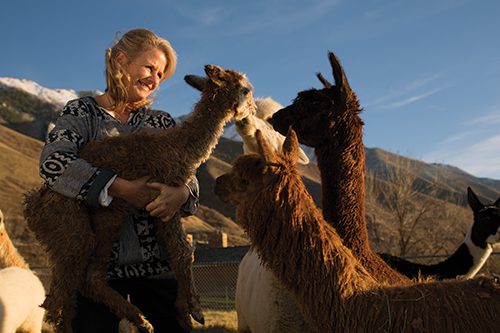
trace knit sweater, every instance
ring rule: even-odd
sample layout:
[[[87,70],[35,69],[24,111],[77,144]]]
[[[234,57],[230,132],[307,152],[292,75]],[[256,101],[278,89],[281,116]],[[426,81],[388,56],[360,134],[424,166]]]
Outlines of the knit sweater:
[[[78,200],[90,207],[99,207],[99,197],[105,187],[115,174],[109,170],[101,169],[93,165],[79,157],[79,150],[88,143],[101,137],[135,132],[150,128],[166,129],[175,126],[175,121],[168,113],[146,107],[132,111],[127,122],[123,124],[98,105],[94,98],[88,96],[70,101],[66,104],[58,118],[54,127],[47,137],[40,161],[40,174],[46,186],[61,194]],[[154,225],[155,219],[142,210],[137,214],[127,217],[122,226],[120,233],[120,241],[114,244],[108,271],[108,278],[122,278],[145,277],[164,274],[170,271],[166,252],[159,244],[156,238]],[[190,197],[181,209],[181,213],[185,216],[193,214],[196,210],[199,202],[199,186],[197,180],[194,176],[187,185],[190,190]]]

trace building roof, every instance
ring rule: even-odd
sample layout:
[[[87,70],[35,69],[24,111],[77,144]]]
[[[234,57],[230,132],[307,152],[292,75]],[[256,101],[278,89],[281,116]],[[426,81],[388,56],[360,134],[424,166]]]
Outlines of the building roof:
[[[249,250],[250,246],[221,247],[210,247],[205,245],[197,244],[195,248],[195,260],[194,265],[214,264],[219,263],[239,263],[243,257],[247,252]]]

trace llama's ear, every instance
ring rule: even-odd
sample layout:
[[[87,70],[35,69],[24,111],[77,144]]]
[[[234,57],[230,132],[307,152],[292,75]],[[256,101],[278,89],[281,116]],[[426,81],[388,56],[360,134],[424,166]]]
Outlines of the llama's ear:
[[[299,149],[298,140],[296,133],[292,128],[291,125],[288,130],[286,138],[283,144],[283,146],[282,151],[285,156],[286,157],[293,162],[296,163],[298,159],[298,153]]]
[[[257,141],[259,150],[259,153],[266,163],[274,163],[276,159],[275,153],[265,138],[261,131],[262,130],[257,130],[255,134],[256,136]]]
[[[214,65],[206,65],[205,67],[205,71],[209,79],[210,80],[216,84],[216,85],[221,86],[224,80],[225,72],[221,67]]]
[[[335,85],[337,86],[340,91],[343,101],[343,103],[347,103],[348,98],[351,92],[351,89],[344,71],[342,66],[338,58],[333,52],[329,52],[328,55],[330,63],[332,68],[333,76],[335,81]]]
[[[323,84],[324,88],[331,88],[332,86],[332,85],[329,81],[325,79],[323,75],[322,75],[319,71],[316,75],[320,82]]]
[[[200,76],[194,75],[186,75],[184,78],[185,82],[187,83],[194,88],[200,91],[204,91],[204,90],[208,84],[208,79],[209,78]]]
[[[469,205],[474,212],[476,212],[484,208],[484,206],[480,201],[476,195],[470,187],[467,188],[468,196],[468,201]]]

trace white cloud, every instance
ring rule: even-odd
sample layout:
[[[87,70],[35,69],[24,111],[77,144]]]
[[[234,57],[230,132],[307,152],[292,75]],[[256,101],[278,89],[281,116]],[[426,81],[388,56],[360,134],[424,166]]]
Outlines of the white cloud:
[[[176,10],[180,15],[198,25],[207,26],[212,26],[222,22],[224,18],[227,14],[227,9],[224,7],[211,6],[207,7],[199,6],[192,6],[184,2],[180,2],[174,5]]]
[[[426,92],[418,95],[408,97],[402,100],[397,101],[385,104],[386,105],[382,105],[378,108],[383,109],[396,109],[416,102],[431,96],[440,91],[444,89],[442,88],[438,88],[431,91]]]
[[[227,34],[236,35],[243,35],[271,29],[280,33],[289,33],[316,21],[321,17],[329,14],[331,8],[339,4],[342,0],[320,0],[318,1],[300,3],[302,7],[298,9],[297,6],[290,6],[286,3],[269,1],[265,6],[259,6],[259,2],[254,4],[250,3],[245,4],[248,8],[243,9],[248,13],[242,16],[242,10],[237,3],[223,7],[215,7],[201,8],[193,6],[189,6],[182,3],[177,6],[179,13],[194,22],[212,26],[220,24],[225,24],[220,28],[224,28],[223,32]],[[230,29],[227,29],[226,24],[230,24]]]
[[[484,125],[499,124],[500,122],[500,110],[498,110],[498,111],[487,114],[478,118],[473,119],[467,122],[467,124],[476,125]]]
[[[442,74],[436,74],[427,77],[419,78],[410,82],[407,84],[392,90],[373,101],[369,102],[364,105],[367,107],[377,107],[381,109],[391,109],[410,104],[434,94],[446,88],[447,87],[436,88],[432,90],[422,93],[418,91],[434,82],[442,77]],[[412,95],[409,97],[404,97],[408,95]],[[399,99],[398,102],[394,100]]]
[[[500,179],[500,154],[499,150],[500,144],[500,135],[495,135],[481,140],[473,144],[467,145],[468,141],[462,140],[452,140],[447,144],[441,145],[438,149],[424,155],[423,160],[430,162],[444,163],[456,166],[476,176],[496,179]]]
[[[468,133],[462,133],[455,135],[445,139],[438,144],[443,145],[453,143],[461,140],[467,137]]]

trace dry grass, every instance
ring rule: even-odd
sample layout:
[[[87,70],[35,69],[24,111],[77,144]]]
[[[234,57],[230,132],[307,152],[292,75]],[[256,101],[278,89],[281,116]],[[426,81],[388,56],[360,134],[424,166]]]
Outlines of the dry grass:
[[[209,311],[204,311],[205,317],[206,322],[204,326],[197,323],[194,323],[193,333],[237,333],[237,317],[235,311],[219,311],[211,310]],[[44,323],[42,333],[55,333],[54,328],[48,324]]]
[[[237,332],[237,318],[236,311],[227,311],[208,310],[204,311],[205,319],[205,325],[203,326],[195,322],[193,332],[204,333],[230,333]]]

